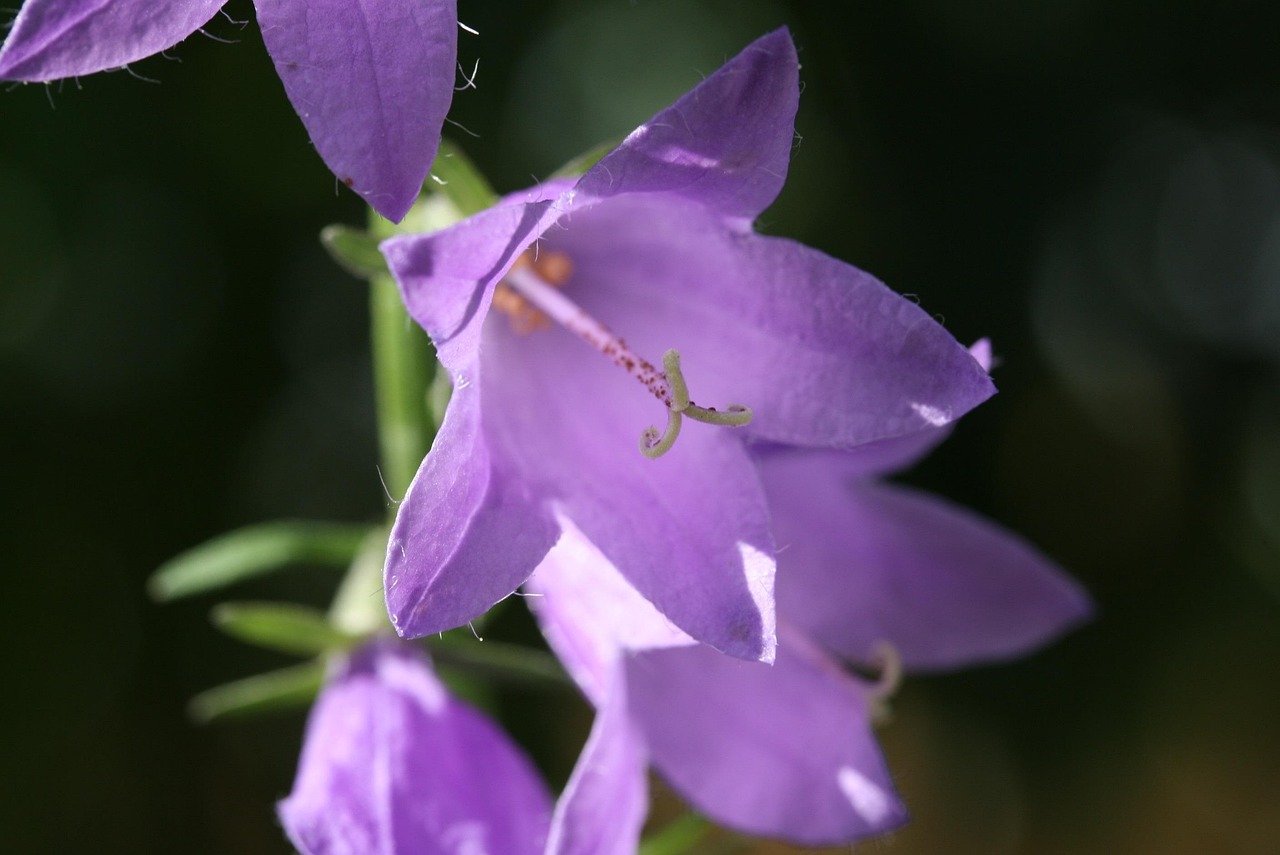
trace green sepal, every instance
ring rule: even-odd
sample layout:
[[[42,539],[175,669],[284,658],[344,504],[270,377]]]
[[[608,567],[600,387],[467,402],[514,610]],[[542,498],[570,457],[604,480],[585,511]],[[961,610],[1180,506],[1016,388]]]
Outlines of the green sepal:
[[[317,659],[293,667],[260,674],[212,688],[195,696],[188,704],[188,713],[193,720],[204,723],[222,719],[296,709],[309,705],[315,698],[324,683],[325,667],[323,660]]]
[[[331,257],[338,265],[354,276],[363,279],[369,279],[378,275],[389,275],[389,270],[385,260],[378,248],[378,239],[366,231],[337,223],[323,228],[320,234],[320,241]]]
[[[161,566],[148,582],[148,589],[154,600],[165,601],[213,590],[244,580],[271,573],[289,565],[308,563],[344,567],[354,559],[368,530],[368,526],[300,521],[279,521],[245,527],[226,533],[178,555]]]
[[[312,608],[292,603],[244,602],[230,602],[218,605],[211,611],[211,619],[215,626],[227,634],[242,641],[279,652],[308,656],[346,649],[359,642],[363,636],[343,631],[331,624],[325,613]]]
[[[619,138],[600,144],[578,155],[563,165],[549,176],[551,180],[567,178],[576,178],[581,176],[621,143]]]

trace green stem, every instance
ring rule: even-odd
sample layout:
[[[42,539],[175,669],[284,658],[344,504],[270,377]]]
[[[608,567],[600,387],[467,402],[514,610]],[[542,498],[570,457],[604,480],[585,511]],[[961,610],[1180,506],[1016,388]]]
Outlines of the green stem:
[[[402,499],[419,465],[429,449],[434,432],[428,408],[428,393],[436,363],[428,336],[407,316],[394,280],[388,275],[376,275],[370,280],[371,302],[371,330],[376,402],[382,478],[392,499],[397,502]],[[371,231],[379,238],[390,236],[393,226],[375,215],[371,220]]]

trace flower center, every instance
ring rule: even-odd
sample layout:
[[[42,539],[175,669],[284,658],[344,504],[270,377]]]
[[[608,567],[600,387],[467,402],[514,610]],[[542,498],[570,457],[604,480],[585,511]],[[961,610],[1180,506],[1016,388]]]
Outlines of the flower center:
[[[679,352],[671,348],[664,353],[662,371],[630,349],[623,340],[571,300],[560,290],[572,275],[573,264],[565,253],[548,252],[532,258],[527,250],[508,272],[495,291],[493,304],[511,319],[512,327],[520,334],[546,328],[554,321],[606,356],[643,386],[667,408],[667,423],[665,431],[651,425],[640,434],[639,449],[645,456],[656,459],[670,450],[679,434],[684,416],[708,424],[740,427],[752,419],[751,409],[734,403],[722,410],[700,407],[692,402],[682,373]]]
[[[550,318],[526,299],[505,280],[498,282],[492,301],[493,306],[507,316],[513,331],[521,336],[550,327]],[[573,274],[573,265],[569,256],[563,252],[551,251],[540,253],[536,257],[532,251],[526,251],[519,256],[513,268],[529,269],[547,285],[557,289],[562,288]]]

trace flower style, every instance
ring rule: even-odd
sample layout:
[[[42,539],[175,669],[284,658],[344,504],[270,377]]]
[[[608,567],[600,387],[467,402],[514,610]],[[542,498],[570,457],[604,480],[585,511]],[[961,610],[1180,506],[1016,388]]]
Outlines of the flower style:
[[[352,653],[334,673],[312,710],[293,791],[277,808],[291,843],[304,855],[403,855],[407,853],[508,853],[512,855],[542,855],[551,820],[550,798],[534,767],[492,722],[450,696],[419,652],[399,641],[380,641]]]
[[[778,598],[779,650],[773,666],[734,661],[692,641],[651,608],[587,539],[570,530],[542,562],[526,588],[539,595],[529,600],[553,649],[600,712],[592,738],[597,751],[648,759],[697,809],[723,824],[745,832],[812,845],[847,843],[891,830],[907,819],[870,729],[871,720],[903,668],[922,671],[951,669],[1025,654],[1088,617],[1089,600],[1066,576],[1022,540],[955,506],[915,491],[878,482],[874,476],[911,461],[946,432],[939,431],[846,452],[826,450],[771,450],[761,455],[760,468],[781,552]],[[846,663],[881,669],[878,683],[854,674]],[[629,771],[642,784],[643,759]]]
[[[381,214],[398,222],[408,210],[420,190],[439,145],[441,127],[452,98],[457,38],[456,0],[382,0],[373,4],[346,0],[254,0],[262,35],[290,100],[324,161],[338,178]],[[0,80],[44,82],[121,67],[167,49],[198,30],[218,12],[226,0],[26,0],[0,50]]]
[[[782,29],[760,39],[634,133],[576,181],[558,181],[519,195],[441,232],[389,239],[382,247],[410,314],[430,333],[455,387],[441,431],[400,506],[388,547],[385,581],[389,614],[402,635],[420,636],[466,623],[523,583],[567,527],[583,533],[657,610],[692,636],[738,658],[772,660],[774,652],[774,544],[765,496],[747,441],[844,449],[934,428],[955,419],[994,392],[988,376],[962,346],[921,309],[858,269],[788,240],[757,235],[751,221],[776,197],[786,177],[798,97],[798,62],[789,34]]]

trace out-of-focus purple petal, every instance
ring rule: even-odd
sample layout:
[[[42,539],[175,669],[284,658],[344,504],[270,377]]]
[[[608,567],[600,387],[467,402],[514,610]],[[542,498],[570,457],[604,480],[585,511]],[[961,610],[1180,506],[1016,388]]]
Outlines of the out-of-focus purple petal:
[[[287,93],[322,158],[337,177],[386,218],[399,221],[415,201],[439,144],[441,127],[451,101],[455,76],[457,25],[456,0],[255,0],[263,38]]]
[[[603,704],[599,707],[588,741],[556,806],[546,855],[635,855],[648,807],[647,756],[628,710],[624,679],[620,668],[615,668]]]
[[[756,41],[680,99],[641,126],[583,176],[576,193],[589,198],[607,198],[626,193],[662,193],[686,197],[738,221],[741,231],[775,199],[785,180],[794,133],[793,123],[798,103],[798,61],[788,30],[780,29]]]
[[[527,601],[552,649],[586,695],[599,708],[606,704],[606,693],[624,651],[694,644],[694,640],[676,627],[630,585],[589,540],[568,520],[562,520],[563,534],[525,586],[532,595]]]
[[[744,430],[759,439],[798,445],[848,447],[946,425],[991,395],[995,389],[977,361],[934,318],[863,271],[792,241],[725,230],[722,219],[703,208],[665,196],[615,198],[574,215],[544,235],[545,246],[567,252],[576,266],[565,293],[653,362],[668,348],[679,349],[693,401],[707,407],[737,402],[753,409],[754,419]]]
[[[120,67],[172,47],[209,21],[226,0],[25,0],[0,51],[0,79],[36,82],[77,76]]]
[[[703,647],[678,648],[641,653],[625,661],[632,714],[649,749],[653,764],[696,808],[718,822],[742,831],[814,845],[845,843],[888,831],[904,823],[907,814],[893,787],[869,724],[867,704],[861,686],[798,639],[785,634],[773,666],[731,660]]]
[[[970,353],[984,371],[990,373],[994,366],[996,361],[991,340],[984,337],[973,344],[968,348]]]
[[[769,455],[761,464],[783,562],[778,589],[778,613],[828,647],[855,660],[867,661],[878,641],[892,642],[910,670],[943,669],[1022,655],[1066,631],[1090,616],[1090,601],[1075,583],[1024,540],[965,510],[934,497],[903,488],[841,478],[839,452]]]
[[[494,455],[483,437],[480,416],[482,396],[478,375],[475,382],[456,387],[441,429],[400,506],[389,539],[384,574],[387,609],[398,632],[407,637],[419,637],[465,624],[517,589],[556,540],[558,530],[550,514],[525,480],[510,471],[501,455]]]
[[[492,313],[481,350],[486,394],[502,404],[486,413],[486,437],[496,456],[500,447],[520,477],[575,524],[636,589],[686,633],[735,657],[770,660],[774,645],[773,580],[774,565],[768,513],[753,461],[730,429],[697,424],[686,426],[672,451],[656,461],[638,452],[639,432],[647,425],[665,425],[666,408],[608,359],[564,329],[557,327],[520,337],[511,332],[504,316]]]
[[[541,853],[548,832],[551,812],[549,796],[533,767],[496,726],[471,708],[451,697],[420,655],[409,648],[379,643],[356,653],[323,690],[311,714],[293,791],[277,808],[292,843],[305,855],[436,855],[466,852]]]

